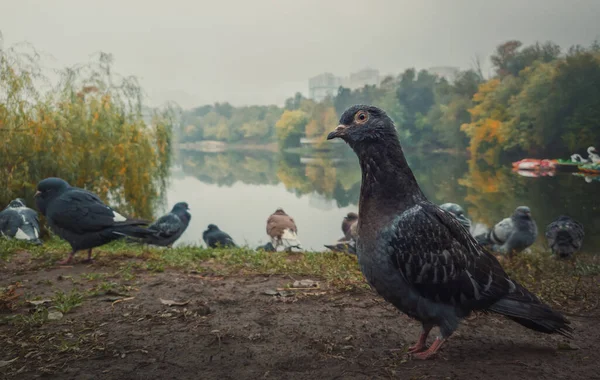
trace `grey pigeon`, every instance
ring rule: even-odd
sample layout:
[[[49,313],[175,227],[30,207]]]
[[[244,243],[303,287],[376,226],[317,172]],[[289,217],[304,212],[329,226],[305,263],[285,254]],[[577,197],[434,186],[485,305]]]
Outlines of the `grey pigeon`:
[[[469,231],[471,227],[471,221],[467,218],[463,209],[461,206],[455,203],[445,203],[441,205],[440,204],[440,208],[453,214],[462,225]]]
[[[278,251],[280,247],[286,250],[292,250],[292,248],[303,249],[297,235],[298,231],[297,227],[293,218],[286,213],[282,208],[278,208],[267,220],[266,231],[270,238],[273,246]]]
[[[170,247],[178,240],[185,231],[190,223],[191,217],[188,204],[185,202],[176,203],[170,212],[162,216],[148,227],[148,230],[153,234],[142,240],[143,243],[153,245]]]
[[[350,145],[358,157],[362,173],[359,212],[357,251],[360,268],[368,281],[381,296],[407,315],[421,322],[423,329],[416,345],[408,349],[416,358],[425,359],[435,354],[456,329],[462,319],[475,310],[486,310],[504,315],[528,328],[545,333],[558,333],[569,337],[572,330],[566,318],[543,303],[537,297],[507,275],[495,257],[477,243],[473,236],[451,215],[426,199],[407,163],[393,121],[380,109],[372,106],[358,105],[349,108],[342,114],[339,125],[327,138],[340,138]],[[427,350],[426,337],[434,326],[439,326],[441,334]]]
[[[521,252],[531,246],[536,240],[538,233],[537,225],[532,218],[530,209],[526,206],[518,206],[515,210],[512,216],[504,219],[496,224],[483,238],[478,238],[479,242],[492,247],[490,248],[494,251],[504,255],[510,255]]]
[[[2,211],[0,211],[0,235],[10,238],[29,242],[38,245],[42,244],[40,238],[40,230],[38,216],[34,210],[27,208],[24,199],[18,198],[9,203],[7,207]]]
[[[225,232],[221,230],[217,226],[213,224],[209,224],[207,228],[203,233],[203,239],[207,246],[211,248],[215,248],[222,247],[220,248],[229,247],[237,247],[230,235]]]
[[[131,237],[143,239],[153,232],[139,226],[148,225],[147,221],[126,218],[102,202],[98,196],[86,190],[70,186],[65,180],[50,177],[43,180],[37,185],[37,191],[35,195],[37,207],[41,213],[45,216],[49,226],[57,235],[68,242],[73,249],[67,258],[59,263],[66,264],[71,262],[75,253],[80,250],[88,249],[88,257],[86,261],[91,261],[92,249],[123,237]]]
[[[332,251],[337,252],[343,252],[352,254],[356,255],[356,249],[355,247],[357,235],[358,215],[354,212],[349,212],[343,219],[341,228],[344,235],[342,238],[340,238],[336,244],[327,245],[323,245]]]
[[[581,249],[584,237],[584,229],[582,224],[570,217],[564,215],[559,217],[547,226],[545,234],[548,244],[554,255],[560,258],[565,259],[572,257],[575,253]]]

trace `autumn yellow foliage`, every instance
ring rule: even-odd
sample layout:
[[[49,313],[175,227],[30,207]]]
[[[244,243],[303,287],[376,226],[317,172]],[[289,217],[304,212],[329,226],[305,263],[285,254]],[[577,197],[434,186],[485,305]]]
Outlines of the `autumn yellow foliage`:
[[[164,180],[169,168],[171,137],[171,116],[167,113],[150,115],[144,120],[140,99],[141,90],[133,78],[116,79],[111,72],[111,57],[103,54],[95,65],[87,67],[87,71],[65,70],[59,84],[46,91],[39,90],[41,70],[15,51],[0,51],[0,208],[15,197],[24,197],[30,204],[38,181],[49,176],[61,177],[73,185],[85,188],[98,194],[112,205],[134,216],[151,217],[155,203],[164,187]]]

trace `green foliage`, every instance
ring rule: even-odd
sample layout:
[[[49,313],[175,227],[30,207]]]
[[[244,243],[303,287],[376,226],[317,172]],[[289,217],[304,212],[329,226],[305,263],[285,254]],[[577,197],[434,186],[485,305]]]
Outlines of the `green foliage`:
[[[141,90],[135,78],[119,78],[112,72],[112,56],[103,53],[91,64],[63,70],[58,84],[45,91],[40,90],[48,81],[43,75],[35,52],[29,53],[9,49],[0,51],[0,168],[0,202],[4,204],[18,196],[31,201],[37,182],[49,176],[62,177],[73,185],[83,187],[95,192],[124,212],[144,217],[151,217],[156,201],[164,190],[165,179],[170,166],[171,128],[174,116],[170,109],[152,113],[150,126],[146,124],[142,113]]]
[[[300,110],[288,111],[286,109],[276,124],[276,129],[277,139],[280,147],[296,147],[300,145],[300,139],[308,122],[308,116],[306,112]]]

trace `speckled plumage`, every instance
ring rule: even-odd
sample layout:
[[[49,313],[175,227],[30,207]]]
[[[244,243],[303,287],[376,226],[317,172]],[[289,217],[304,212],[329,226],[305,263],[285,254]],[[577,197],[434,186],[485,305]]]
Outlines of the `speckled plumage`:
[[[189,212],[189,205],[185,202],[176,203],[170,212],[162,216],[149,226],[148,229],[152,234],[141,241],[146,244],[170,247],[180,238],[187,228],[191,220],[191,215]]]
[[[0,211],[0,236],[22,240],[35,244],[42,244],[40,238],[40,230],[38,216],[36,212],[25,205],[25,201],[19,198],[17,198],[9,203],[7,207],[4,210]]]
[[[329,134],[328,139],[341,138],[348,143],[358,156],[362,173],[361,194],[360,192],[357,250],[360,268],[367,280],[381,296],[402,311],[422,323],[425,338],[433,326],[440,326],[442,338],[434,343],[436,349],[420,357],[425,358],[436,351],[444,340],[452,334],[461,320],[474,310],[487,310],[503,314],[527,327],[544,332],[557,332],[568,336],[571,330],[567,320],[509,277],[494,256],[487,252],[455,218],[427,200],[406,161],[393,124],[383,111],[375,107],[359,105],[345,111],[336,130]]]
[[[493,251],[506,255],[518,253],[530,247],[536,240],[538,233],[537,225],[531,216],[531,210],[526,206],[518,206],[511,216],[500,221],[490,230],[485,238],[480,241],[490,246]]]
[[[585,235],[583,225],[569,216],[562,215],[548,225],[545,232],[545,236],[547,240],[548,245],[556,256],[564,259],[572,257],[577,252],[581,249]]]

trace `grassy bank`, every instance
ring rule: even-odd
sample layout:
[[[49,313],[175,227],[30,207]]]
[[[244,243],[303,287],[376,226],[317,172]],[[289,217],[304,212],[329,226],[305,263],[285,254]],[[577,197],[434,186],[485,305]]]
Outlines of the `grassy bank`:
[[[185,273],[196,273],[225,276],[267,275],[312,276],[323,280],[329,287],[339,290],[369,289],[358,267],[356,257],[347,254],[310,252],[300,253],[270,253],[243,247],[232,249],[210,249],[194,246],[186,246],[170,249],[154,248],[122,242],[114,242],[94,250],[95,260],[93,266],[111,268],[128,278],[144,272],[155,273],[174,271]],[[590,311],[599,305],[598,286],[600,275],[600,257],[593,255],[579,255],[575,261],[559,261],[540,251],[529,254],[523,254],[511,260],[502,260],[502,265],[511,276],[550,304],[560,309],[568,309],[575,314]],[[56,262],[69,252],[69,245],[57,239],[52,239],[42,246],[34,247],[15,241],[0,240],[0,256],[5,272],[13,260],[21,260],[21,265],[15,268],[17,272],[42,270],[56,266]],[[82,253],[75,257],[81,261],[86,255]]]

